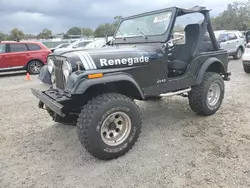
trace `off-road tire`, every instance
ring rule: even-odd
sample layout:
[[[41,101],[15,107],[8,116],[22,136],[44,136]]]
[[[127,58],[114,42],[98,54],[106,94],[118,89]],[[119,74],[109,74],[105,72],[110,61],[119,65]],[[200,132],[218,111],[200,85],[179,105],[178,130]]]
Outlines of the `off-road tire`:
[[[239,47],[236,52],[233,56],[234,61],[235,60],[237,60],[241,59],[241,58],[243,54],[243,49],[240,47]],[[239,54],[241,54],[239,58],[238,55],[239,51],[241,51],[241,53]]]
[[[105,93],[99,95],[95,97],[86,104],[82,109],[77,122],[77,131],[78,137],[81,143],[88,152],[93,156],[102,160],[109,160],[117,158],[124,155],[133,147],[137,140],[140,134],[141,130],[142,123],[142,119],[140,111],[138,107],[132,99],[123,95],[115,93]],[[105,143],[102,138],[101,131],[102,125],[105,120],[109,115],[115,112],[122,112],[126,114],[130,118],[131,122],[131,130],[128,134],[128,137],[123,142],[116,146],[111,146]]]
[[[42,67],[43,67],[43,63],[37,60],[33,60],[29,62],[27,66],[27,69],[28,73],[33,74],[31,75],[38,74],[39,74]],[[36,65],[40,67],[40,70],[38,71],[37,72],[32,69],[32,65],[33,66]]]
[[[204,76],[204,78],[201,84],[196,86],[193,86],[191,91],[190,91],[188,95],[189,103],[190,106],[193,111],[200,115],[209,116],[207,115],[212,115],[216,113],[220,107],[224,98],[225,88],[223,79],[218,73],[210,72],[206,72]],[[209,90],[210,86],[214,83],[216,83],[219,85],[220,89],[220,94],[218,102],[213,106],[209,106],[207,103],[207,97]]]
[[[243,69],[244,68],[245,73],[250,73],[250,67],[245,67],[244,65]]]

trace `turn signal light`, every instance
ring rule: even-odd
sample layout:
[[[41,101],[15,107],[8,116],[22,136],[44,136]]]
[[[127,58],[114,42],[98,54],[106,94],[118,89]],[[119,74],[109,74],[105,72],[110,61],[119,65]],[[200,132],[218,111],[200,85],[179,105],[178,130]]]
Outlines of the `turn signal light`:
[[[103,77],[103,73],[97,73],[95,74],[89,74],[88,77],[90,79],[99,78]]]

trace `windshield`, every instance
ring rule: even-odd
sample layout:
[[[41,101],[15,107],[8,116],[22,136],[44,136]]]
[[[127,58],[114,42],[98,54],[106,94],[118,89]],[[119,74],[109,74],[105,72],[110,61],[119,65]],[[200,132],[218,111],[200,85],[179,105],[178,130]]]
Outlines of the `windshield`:
[[[161,35],[165,33],[168,28],[170,20],[171,20],[172,12],[168,11],[166,12],[158,13],[131,19],[127,20],[124,20],[121,24],[115,36],[115,38],[128,37],[132,37],[143,36],[143,35],[147,36],[154,35]]]

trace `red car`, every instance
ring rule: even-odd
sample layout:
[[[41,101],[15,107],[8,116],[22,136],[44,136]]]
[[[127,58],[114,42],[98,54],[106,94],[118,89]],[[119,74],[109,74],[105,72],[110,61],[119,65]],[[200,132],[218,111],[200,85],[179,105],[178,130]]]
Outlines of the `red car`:
[[[43,65],[47,63],[47,56],[52,52],[46,46],[39,42],[23,41],[18,42],[14,41],[0,41],[0,72],[3,71],[9,71],[26,70],[31,74],[39,74],[40,70],[41,69]]]

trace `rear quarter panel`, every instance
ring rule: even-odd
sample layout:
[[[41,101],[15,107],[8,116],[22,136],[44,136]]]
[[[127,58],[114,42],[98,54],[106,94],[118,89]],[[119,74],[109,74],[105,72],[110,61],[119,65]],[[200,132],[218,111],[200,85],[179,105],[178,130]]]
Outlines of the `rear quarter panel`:
[[[40,50],[38,51],[29,51],[29,57],[28,61],[34,60],[37,59],[35,60],[39,60],[44,64],[48,63],[47,62],[47,58],[50,53],[49,51],[45,50]]]
[[[218,50],[220,51],[210,52],[201,53],[189,64],[189,68],[187,69],[191,74],[196,75],[197,75],[201,67],[205,61],[212,57],[216,58],[221,62],[222,62],[225,72],[227,72],[228,68],[228,62],[229,62],[228,58],[228,54],[226,50]]]

